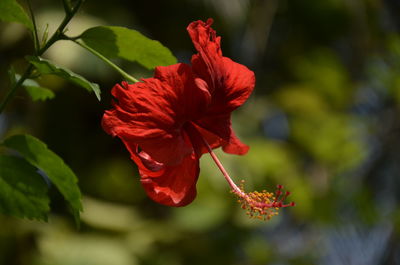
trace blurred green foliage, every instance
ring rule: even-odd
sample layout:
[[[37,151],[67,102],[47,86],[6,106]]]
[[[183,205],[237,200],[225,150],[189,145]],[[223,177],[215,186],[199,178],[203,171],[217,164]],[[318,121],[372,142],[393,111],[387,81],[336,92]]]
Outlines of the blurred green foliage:
[[[0,20],[4,21],[13,22],[17,22],[23,24],[29,28],[29,29],[33,30],[33,24],[31,20],[27,15],[21,6],[18,5],[16,1],[12,0],[3,0],[0,4],[0,10],[2,11],[0,15]]]
[[[194,50],[185,29],[191,21],[213,17],[215,21],[214,28],[221,37],[224,55],[246,65],[256,73],[257,83],[255,92],[247,103],[234,113],[233,124],[241,139],[251,147],[250,152],[242,157],[216,152],[235,180],[245,179],[245,190],[274,189],[275,185],[282,184],[293,193],[290,198],[298,205],[280,211],[280,215],[267,222],[248,219],[210,158],[202,157],[197,199],[185,208],[170,208],[155,204],[147,198],[140,185],[137,171],[122,143],[103,132],[100,124],[102,113],[110,107],[110,89],[122,79],[93,55],[62,42],[53,47],[43,56],[99,84],[103,99],[100,103],[92,96],[57,78],[46,76],[39,81],[42,86],[54,88],[56,98],[43,102],[33,102],[22,89],[4,114],[0,116],[0,137],[17,132],[28,132],[44,140],[53,151],[61,156],[77,174],[84,197],[81,230],[76,229],[58,191],[53,187],[50,192],[54,212],[47,224],[0,216],[0,264],[20,265],[33,264],[134,264],[154,265],[205,264],[329,264],[400,264],[400,214],[398,209],[400,197],[400,39],[400,2],[389,0],[270,1],[254,0],[212,0],[133,1],[119,0],[111,2],[86,1],[82,10],[69,26],[71,36],[97,25],[115,25],[135,29],[167,46],[181,62],[188,62]],[[28,33],[21,25],[1,23],[0,31],[0,72],[5,74],[12,63],[18,74],[24,68],[23,57],[32,52]],[[42,34],[50,17],[49,31],[60,20],[61,1],[31,0]],[[136,63],[113,60],[135,78],[147,77],[153,74]],[[4,94],[9,84],[4,77],[0,81],[0,97]]]

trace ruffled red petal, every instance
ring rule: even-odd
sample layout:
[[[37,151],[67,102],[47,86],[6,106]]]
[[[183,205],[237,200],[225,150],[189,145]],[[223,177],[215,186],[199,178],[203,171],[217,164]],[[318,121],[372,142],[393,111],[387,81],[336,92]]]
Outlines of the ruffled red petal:
[[[216,114],[227,113],[232,111],[243,104],[247,100],[254,88],[255,84],[255,74],[243,65],[237,63],[226,57],[223,57],[220,46],[220,37],[216,36],[216,32],[211,27],[212,21],[210,18],[206,23],[202,21],[196,21],[191,23],[187,29],[195,47],[198,53],[192,57],[192,65],[194,74],[207,82],[212,98],[212,104],[208,110],[208,114]]]
[[[193,72],[196,77],[205,81],[213,99],[201,119],[193,122],[200,127],[200,132],[210,145],[214,148],[222,146],[223,150],[228,153],[235,154],[245,154],[249,150],[248,146],[240,142],[233,131],[231,125],[231,112],[243,104],[248,98],[254,89],[255,83],[255,78],[254,73],[244,66],[235,62],[228,58],[222,56],[222,52],[220,46],[221,37],[216,36],[216,32],[211,28],[212,18],[206,21],[208,22],[198,21],[192,22],[187,29],[195,47],[198,53],[192,57],[192,62]]]
[[[206,146],[205,147],[204,140],[213,149],[220,147],[222,148],[224,152],[232,154],[243,155],[247,153],[249,149],[249,147],[241,142],[237,137],[231,127],[230,122],[230,117],[224,120],[221,116],[220,123],[218,120],[214,119],[210,121],[205,120],[203,124],[201,125],[195,122],[190,122],[185,124],[185,131],[190,138],[190,141],[198,157],[201,157],[202,154],[210,152]]]
[[[196,155],[193,153],[184,157],[179,165],[171,166],[160,163],[156,161],[144,151],[140,151],[138,145],[127,142],[124,142],[131,155],[131,157],[138,166],[141,177],[141,183],[149,197],[158,203],[169,206],[179,207],[184,206],[192,202],[196,196],[196,184],[199,173],[199,161]]]
[[[232,128],[230,114],[224,114],[226,115],[213,116],[207,117],[197,121],[195,123],[197,126],[198,130],[208,142],[212,148],[222,147],[224,152],[232,154],[243,155],[247,153],[249,149],[249,147],[241,142],[235,134]]]
[[[177,64],[166,67],[157,67],[154,78],[145,79],[141,82],[130,85],[125,82],[121,85],[116,85],[112,90],[112,94],[115,98],[114,109],[105,112],[102,122],[103,127],[106,132],[114,136],[117,136],[124,140],[138,144],[141,148],[153,158],[158,161],[170,165],[175,165],[180,163],[182,159],[193,151],[191,145],[186,142],[183,136],[182,127],[186,121],[198,118],[210,102],[210,94],[206,88],[202,88],[197,86],[192,74],[190,66],[183,64]]]
[[[178,207],[185,206],[193,201],[196,196],[196,185],[199,173],[199,160],[194,157],[194,153],[185,157],[182,161],[182,163],[176,166],[167,166],[164,171],[163,175],[159,177],[151,177],[144,174],[140,170],[142,185],[150,198],[159,203],[164,205]]]

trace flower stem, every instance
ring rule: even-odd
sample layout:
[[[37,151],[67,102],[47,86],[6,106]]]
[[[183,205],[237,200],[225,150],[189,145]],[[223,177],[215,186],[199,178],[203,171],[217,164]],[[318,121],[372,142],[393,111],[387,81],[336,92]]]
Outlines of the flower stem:
[[[125,79],[133,83],[139,82],[139,80],[138,80],[127,73],[111,61],[107,58],[105,57],[97,51],[92,48],[81,41],[79,41],[74,38],[70,38],[66,37],[68,39],[74,42],[80,46],[84,48],[93,54],[106,63],[110,66],[115,70],[121,74]]]

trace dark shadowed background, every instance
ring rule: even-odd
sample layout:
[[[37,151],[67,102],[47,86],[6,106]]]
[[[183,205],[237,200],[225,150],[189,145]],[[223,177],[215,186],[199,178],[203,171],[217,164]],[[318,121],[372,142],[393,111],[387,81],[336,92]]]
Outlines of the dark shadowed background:
[[[233,125],[241,139],[251,147],[250,152],[244,157],[216,153],[237,181],[246,180],[246,190],[274,189],[275,185],[282,184],[292,192],[291,199],[297,203],[296,207],[285,209],[269,222],[248,219],[234,198],[220,173],[207,155],[202,157],[197,199],[185,208],[170,208],[156,204],[146,197],[140,185],[137,171],[122,143],[106,134],[100,126],[102,114],[110,105],[109,90],[123,78],[101,61],[81,48],[66,41],[57,43],[44,56],[100,84],[103,98],[100,104],[93,95],[56,77],[44,77],[39,81],[56,92],[55,99],[44,102],[34,102],[21,90],[0,119],[0,136],[21,132],[28,132],[46,142],[77,174],[84,197],[81,229],[77,230],[60,194],[52,190],[52,215],[47,223],[0,216],[0,264],[9,265],[187,265],[221,264],[244,265],[343,265],[385,265],[400,264],[400,34],[400,1],[394,0],[211,0],[95,1],[87,0],[68,28],[70,36],[77,35],[87,28],[98,25],[117,25],[135,29],[167,46],[181,62],[189,62],[194,50],[186,31],[187,25],[194,20],[211,18],[215,21],[213,27],[222,38],[223,54],[253,70],[256,74],[256,89],[247,103],[233,114]],[[24,56],[33,52],[28,32],[18,24],[0,23],[0,96],[9,88],[6,72],[11,63],[20,73],[24,68]],[[31,0],[41,31],[47,24],[51,32],[63,18],[62,1]],[[149,77],[152,73],[131,62],[115,61],[136,78]]]

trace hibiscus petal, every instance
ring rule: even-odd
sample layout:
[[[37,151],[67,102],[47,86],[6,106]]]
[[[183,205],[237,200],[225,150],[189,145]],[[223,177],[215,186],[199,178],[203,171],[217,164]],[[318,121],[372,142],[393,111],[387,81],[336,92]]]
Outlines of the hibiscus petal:
[[[115,99],[113,109],[105,112],[102,122],[104,130],[109,133],[115,136],[123,133],[137,139],[160,137],[164,137],[171,132],[165,130],[174,126],[177,117],[175,107],[176,103],[176,99],[173,92],[166,100],[165,95],[170,87],[164,86],[156,79],[150,78],[135,84],[129,84],[123,81],[122,86],[118,84],[113,87],[112,94]]]
[[[233,130],[232,129],[229,141],[222,146],[223,151],[230,154],[245,155],[248,151],[249,150],[249,146],[241,142],[237,136],[235,134]]]
[[[219,85],[222,89],[220,90],[223,91],[219,97],[223,97],[223,101],[225,101],[226,108],[232,111],[243,104],[248,98],[252,92],[254,88],[255,84],[255,77],[254,73],[245,66],[232,61],[229,57],[223,57],[223,70],[224,68],[223,78],[220,79]]]
[[[231,154],[243,155],[247,153],[249,149],[249,147],[241,142],[235,134],[232,128],[230,114],[226,114],[222,115],[217,115],[204,118],[195,122],[196,127],[200,133],[206,140],[212,148],[217,148],[221,146],[224,152]]]
[[[213,149],[218,148],[222,146],[224,142],[220,137],[200,127],[194,123],[189,124],[191,125],[186,126],[186,129],[189,135],[191,135],[190,139],[191,139],[194,148],[196,153],[200,158],[202,154],[210,152],[206,146],[205,147],[204,141],[206,141],[209,146]]]
[[[177,64],[165,67],[161,66],[156,68],[154,77],[162,82],[167,84],[176,90],[180,101],[178,104],[180,108],[181,114],[183,116],[188,120],[194,119],[204,112],[211,101],[211,96],[208,90],[207,84],[202,80],[195,80],[190,66],[185,64]]]
[[[183,158],[183,159],[179,165],[169,166],[155,161],[150,155],[143,151],[139,151],[138,145],[124,142],[131,155],[131,157],[138,166],[141,177],[141,183],[149,197],[158,203],[169,206],[182,207],[192,202],[196,196],[196,184],[199,173],[199,161],[194,153]]]
[[[220,37],[216,37],[216,32],[211,28],[212,20],[209,19],[206,23],[202,21],[192,22],[187,29],[195,47],[199,53],[192,57],[192,61],[193,71],[196,76],[206,81],[208,84],[210,92],[213,98],[213,103],[209,109],[208,114],[226,113],[232,111],[243,104],[250,95],[254,88],[255,84],[255,78],[254,73],[244,66],[235,62],[228,58],[222,56],[220,45]]]
[[[192,202],[196,196],[196,184],[199,173],[199,160],[195,158],[193,154],[185,157],[182,161],[182,163],[176,166],[167,166],[164,171],[164,174],[158,177],[151,177],[140,172],[141,176],[141,183],[149,197],[161,204],[178,207],[184,206]]]
[[[191,71],[191,67],[185,64],[177,64],[165,67],[157,67],[154,78],[145,79],[141,82],[133,84],[129,84],[125,82],[121,85],[116,85],[112,90],[112,94],[115,98],[114,109],[105,112],[102,123],[104,130],[113,136],[117,136],[124,140],[138,144],[146,152],[152,156],[156,160],[169,165],[179,164],[183,158],[193,151],[191,146],[184,138],[182,131],[182,126],[186,121],[197,117],[202,113],[210,101],[210,95],[207,89],[197,87]]]
[[[200,21],[202,20],[195,21],[189,24],[187,28],[188,32],[197,51],[203,51],[211,55],[215,54],[221,56],[222,56],[222,52],[220,46],[220,39],[222,38],[216,36],[216,31],[211,28],[212,22],[213,24],[213,19],[209,18],[206,22]]]

